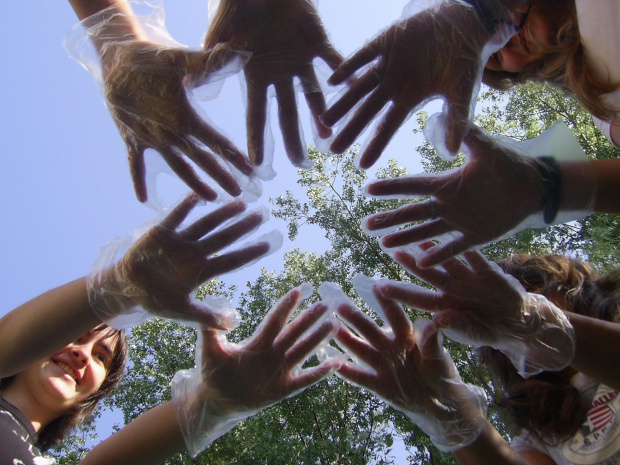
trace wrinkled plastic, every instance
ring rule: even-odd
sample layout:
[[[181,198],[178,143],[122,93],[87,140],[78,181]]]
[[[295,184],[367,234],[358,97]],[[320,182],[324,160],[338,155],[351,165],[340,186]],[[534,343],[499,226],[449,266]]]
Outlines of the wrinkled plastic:
[[[91,308],[101,320],[118,329],[134,326],[153,316],[173,319],[195,327],[227,329],[236,326],[240,317],[225,299],[210,296],[199,302],[193,296],[195,290],[205,282],[215,277],[250,265],[262,257],[280,248],[283,236],[277,231],[273,231],[229,251],[228,247],[239,242],[259,228],[270,216],[265,208],[243,214],[247,205],[238,201],[227,204],[197,220],[184,228],[179,228],[182,222],[199,201],[197,195],[191,195],[174,208],[163,220],[132,231],[125,238],[115,241],[103,248],[87,279],[88,296]]]
[[[544,180],[536,157],[551,156],[559,163],[587,161],[586,156],[570,129],[560,120],[535,139],[520,142],[507,138],[491,137],[479,128],[474,128],[466,140],[466,164],[459,168],[435,174],[421,174],[371,182],[363,188],[366,196],[381,198],[395,198],[416,200],[430,195],[430,200],[416,202],[391,211],[371,215],[363,220],[362,227],[367,234],[375,236],[388,234],[381,241],[384,246],[391,248],[433,240],[442,243],[440,247],[431,249],[421,258],[424,266],[431,266],[473,247],[479,247],[496,240],[504,239],[526,228],[543,228],[548,226],[543,219]],[[560,209],[552,224],[558,224],[582,218],[592,212],[596,193],[594,175],[590,169],[585,169],[580,180],[570,187],[583,194],[583,202],[578,208]],[[397,232],[392,232],[412,222],[418,223]],[[432,256],[431,263],[424,263]]]
[[[195,368],[178,372],[172,380],[172,396],[175,413],[189,453],[195,456],[243,420],[323,379],[342,365],[342,355],[324,360],[317,366],[302,368],[305,361],[329,341],[338,329],[339,323],[333,316],[329,316],[326,305],[319,303],[303,311],[287,325],[288,318],[298,307],[301,301],[313,293],[312,285],[305,284],[291,291],[274,305],[251,337],[237,344],[228,342],[224,334],[218,331],[205,331],[200,335],[197,346]]]
[[[492,35],[484,18],[480,18],[474,7],[460,0],[414,0],[404,8],[401,18],[378,35],[343,63],[329,79],[329,84],[338,85],[354,77],[331,103],[322,120],[328,127],[338,124],[338,132],[331,145],[332,152],[341,153],[349,147],[373,120],[377,120],[368,140],[362,145],[357,163],[363,170],[371,167],[378,159],[393,136],[407,119],[431,100],[441,98],[445,102],[442,113],[434,118],[435,124],[424,132],[440,154],[446,158],[453,158],[470,127],[484,66],[489,56],[504,45],[516,31],[511,14],[499,1],[488,0],[489,9],[497,19],[497,27]]]
[[[326,109],[324,95],[327,75],[323,76],[321,61],[327,64],[331,71],[342,61],[342,57],[331,44],[315,5],[311,0],[270,0],[258,2],[240,2],[236,0],[209,0],[210,23],[204,43],[207,48],[226,42],[238,44],[253,55],[244,68],[242,85],[247,103],[246,118],[249,157],[264,177],[274,176],[271,166],[273,155],[273,138],[270,128],[269,106],[274,96],[278,104],[279,121],[285,150],[292,164],[301,168],[309,168],[310,163],[297,108],[297,89],[303,92],[312,117],[311,122],[317,147],[321,145],[321,140],[331,136],[332,131],[320,122],[319,117]]]
[[[167,165],[192,189],[204,198],[210,200],[240,195],[243,189],[259,196],[261,188],[258,180],[247,177],[254,173],[250,160],[203,113],[196,103],[192,91],[203,85],[202,93],[212,99],[218,92],[224,79],[240,71],[249,58],[249,53],[235,50],[227,45],[221,45],[211,50],[191,50],[172,39],[165,27],[162,2],[147,2],[135,1],[129,3],[135,14],[125,9],[129,7],[124,3],[106,8],[82,21],[65,37],[65,47],[73,58],[91,73],[104,88],[105,102],[127,147],[131,175],[138,199],[144,203],[150,197],[152,207],[160,208],[152,172]],[[145,166],[144,151],[153,148],[166,162],[160,166]],[[195,171],[190,161],[209,176],[205,182]],[[145,177],[148,170],[148,186]]]
[[[353,362],[344,365],[336,374],[355,385],[369,390],[393,407],[402,412],[428,434],[436,447],[445,452],[450,452],[470,444],[479,436],[482,423],[486,417],[486,396],[483,389],[463,383],[449,354],[443,347],[441,338],[432,322],[424,319],[417,319],[412,326],[401,306],[392,301],[381,300],[372,291],[376,281],[361,275],[354,277],[354,285],[359,295],[374,308],[378,309],[384,324],[381,328],[353,304],[335,284],[324,282],[319,291],[325,303],[329,302],[330,308],[358,332],[359,337],[342,327],[335,340],[348,351]]]
[[[464,262],[455,257],[434,268],[417,268],[415,257],[418,252],[412,249],[412,253],[395,253],[393,257],[411,273],[435,287],[436,292],[411,283],[383,280],[380,284],[380,292],[388,298],[392,298],[418,309],[434,313],[433,320],[445,335],[455,341],[476,347],[489,346],[502,351],[511,361],[522,377],[529,377],[543,371],[560,371],[573,361],[576,344],[574,330],[564,312],[541,295],[528,293],[517,279],[505,273],[494,263],[489,263],[480,253],[472,251],[464,254]]]

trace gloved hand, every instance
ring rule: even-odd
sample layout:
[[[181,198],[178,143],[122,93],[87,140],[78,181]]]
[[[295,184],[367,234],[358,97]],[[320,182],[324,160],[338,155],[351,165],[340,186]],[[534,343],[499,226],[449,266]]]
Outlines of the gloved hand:
[[[205,328],[228,329],[236,324],[239,318],[235,310],[229,308],[227,302],[211,298],[201,302],[193,298],[192,293],[203,283],[215,277],[250,264],[280,247],[282,240],[280,233],[275,231],[256,240],[251,244],[230,252],[218,253],[255,230],[268,219],[268,211],[257,211],[241,216],[247,206],[240,201],[232,202],[202,217],[184,229],[178,230],[179,226],[199,201],[198,195],[192,194],[175,207],[162,221],[148,230],[136,230],[125,239],[111,244],[103,250],[87,279],[88,296],[91,307],[101,320],[117,328],[132,326],[146,320],[149,316],[158,316],[196,324]],[[119,261],[117,257],[120,250],[131,245]]]
[[[402,412],[428,434],[436,447],[442,451],[449,452],[471,444],[479,435],[482,423],[486,417],[486,396],[481,388],[463,383],[449,354],[442,346],[441,338],[433,322],[420,318],[412,325],[401,306],[392,300],[384,299],[374,288],[374,280],[358,275],[353,282],[360,296],[376,310],[385,324],[381,328],[370,318],[352,304],[336,286],[323,285],[320,290],[322,298],[331,302],[331,308],[360,335],[355,334],[343,325],[337,332],[336,341],[351,354],[353,362],[346,363],[336,372],[339,376],[355,385],[369,390],[393,407]]]
[[[203,170],[229,195],[238,196],[241,192],[240,185],[249,184],[247,177],[253,173],[253,167],[247,158],[231,141],[202,119],[193,106],[187,91],[198,85],[224,78],[239,71],[248,58],[248,53],[235,51],[225,44],[208,50],[192,51],[172,39],[165,28],[163,7],[160,6],[146,16],[134,16],[116,6],[109,7],[88,18],[66,38],[66,47],[71,55],[103,83],[106,104],[127,147],[130,171],[137,197],[141,202],[147,201],[146,169],[144,155],[145,149],[155,149],[175,173],[193,190],[206,200],[214,200],[219,193],[202,180],[183,156],[187,157]],[[94,60],[87,54],[91,42],[96,46],[98,58]],[[129,28],[138,32],[128,33]]]
[[[327,306],[320,303],[314,305],[301,313],[291,322],[287,322],[302,300],[312,294],[312,286],[308,284],[292,290],[274,305],[252,337],[238,344],[228,342],[223,333],[213,330],[203,330],[197,346],[195,368],[178,372],[172,382],[172,397],[177,419],[190,454],[195,456],[240,422],[265,408],[300,392],[307,387],[320,381],[337,369],[342,363],[342,357],[327,358],[316,367],[300,369],[306,359],[333,336],[340,324],[333,318],[327,318]]]
[[[271,153],[266,153],[264,137],[271,138],[266,132],[268,117],[268,87],[273,85],[279,109],[279,121],[286,152],[293,165],[306,168],[310,164],[298,117],[294,83],[294,77],[299,79],[309,108],[318,137],[324,139],[333,133],[319,121],[319,117],[325,110],[326,106],[323,94],[313,63],[314,58],[321,58],[332,70],[342,61],[342,57],[331,44],[316,8],[311,0],[270,0],[258,2],[245,2],[238,0],[220,0],[218,9],[206,35],[205,45],[207,49],[222,43],[232,43],[253,54],[244,69],[244,73],[247,86],[247,134],[249,155],[253,163],[266,171],[271,169]]]
[[[571,364],[575,350],[575,337],[573,327],[562,311],[542,295],[527,293],[521,284],[513,277],[504,273],[497,265],[487,262],[480,252],[472,251],[463,253],[464,262],[455,257],[434,268],[419,268],[415,256],[404,251],[397,251],[393,257],[411,273],[436,288],[435,292],[410,283],[383,281],[379,287],[379,292],[387,298],[394,299],[420,310],[434,312],[433,322],[450,339],[477,347],[489,346],[499,350],[509,357],[521,376],[528,377],[545,370],[558,371]]]
[[[425,2],[415,0],[405,7],[402,17],[340,65],[328,81],[332,85],[341,84],[362,68],[362,74],[350,82],[346,90],[321,118],[325,125],[332,126],[353,111],[331,144],[331,151],[341,153],[353,144],[358,136],[387,106],[368,143],[363,145],[360,151],[359,166],[364,169],[371,167],[378,159],[392,137],[409,116],[434,98],[441,97],[445,102],[443,113],[428,120],[434,123],[424,132],[440,154],[447,158],[455,155],[470,127],[477,95],[480,85],[483,67],[491,53],[500,48],[516,31],[509,12],[497,0],[488,0],[487,18],[481,18],[476,9],[462,1],[444,0],[434,7],[425,8]],[[490,14],[497,20],[495,29],[488,23]]]
[[[383,246],[391,248],[433,240],[441,241],[441,245],[433,248],[419,258],[419,266],[432,267],[471,248],[504,238],[529,227],[542,227],[581,218],[592,211],[595,192],[594,176],[590,170],[583,171],[581,181],[570,186],[562,186],[560,172],[556,172],[560,183],[551,194],[548,190],[548,166],[535,157],[555,156],[559,162],[585,161],[586,157],[571,131],[562,123],[557,123],[538,137],[523,143],[505,138],[494,138],[475,126],[465,139],[467,162],[458,169],[436,174],[422,174],[370,182],[365,189],[368,195],[389,198],[406,198],[415,199],[430,195],[430,200],[410,204],[391,211],[371,215],[363,221],[363,228],[371,235],[383,234],[411,222],[421,222],[415,225],[384,236],[381,241]],[[567,188],[582,193],[583,199],[580,205],[567,207],[562,204],[562,194]],[[553,218],[545,218],[548,206],[561,213]]]

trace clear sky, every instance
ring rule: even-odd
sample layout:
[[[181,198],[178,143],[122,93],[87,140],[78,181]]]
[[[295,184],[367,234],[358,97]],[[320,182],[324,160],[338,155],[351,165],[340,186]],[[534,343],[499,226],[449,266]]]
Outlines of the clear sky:
[[[89,74],[70,58],[62,46],[62,37],[77,21],[67,1],[31,0],[24,2],[6,2],[0,20],[3,46],[0,50],[3,71],[0,75],[3,109],[0,113],[4,160],[0,173],[0,186],[4,207],[3,219],[0,227],[2,262],[0,277],[3,304],[0,310],[0,316],[37,295],[87,273],[101,246],[152,218],[156,214],[136,200],[128,171],[124,145],[104,105],[100,91]],[[323,0],[319,9],[334,44],[346,57],[381,29],[399,17],[404,2],[400,0]],[[207,0],[166,0],[165,5],[168,29],[177,41],[197,48],[207,25]],[[206,108],[209,114],[240,147],[245,147],[244,111],[237,78],[233,77],[226,82],[221,95]],[[268,205],[267,197],[273,197],[295,188],[296,171],[289,164],[282,150],[279,133],[275,132],[276,149],[273,166],[279,174],[274,180],[263,185],[265,194],[258,203]],[[388,158],[404,159],[410,172],[420,171],[419,160],[412,149],[421,142],[418,136],[412,135],[413,122],[409,122],[401,130],[378,165],[385,166]],[[256,276],[260,268],[278,269],[284,252],[294,247],[309,250],[322,247],[320,241],[310,242],[302,237],[294,244],[286,243],[280,252],[237,275],[229,275],[225,281],[243,286],[250,276]],[[177,181],[167,178],[163,183],[167,203],[175,202],[187,190]],[[279,228],[286,233],[282,223],[273,220],[262,229]],[[305,136],[312,135],[306,124]]]
[[[0,282],[3,298],[2,315],[27,300],[51,288],[83,275],[88,271],[101,246],[153,217],[155,212],[136,201],[129,175],[123,143],[103,103],[101,92],[89,74],[70,58],[62,46],[62,37],[77,21],[68,2],[43,0],[33,0],[26,2],[8,2],[0,20],[3,46],[0,51],[4,71],[0,75],[4,109],[1,113],[1,128],[5,163],[0,172],[0,185],[4,206],[0,245],[3,259]],[[346,57],[369,38],[399,16],[403,5],[402,0],[331,0],[320,3],[319,9],[334,44]],[[207,25],[207,0],[164,1],[168,29],[176,40],[187,45],[198,47]],[[236,76],[227,80],[220,96],[206,108],[209,114],[240,147],[245,147],[244,109]],[[267,204],[267,197],[273,197],[295,187],[296,171],[291,167],[282,150],[279,133],[275,132],[276,149],[273,165],[279,174],[273,182],[263,184],[265,194],[258,203]],[[420,142],[411,132],[411,121],[400,132],[379,163],[384,165],[389,157],[410,160],[410,172],[419,170],[418,159],[412,149]],[[185,193],[185,186],[163,174],[159,180],[168,196],[163,199],[172,204]],[[307,249],[313,244],[299,242],[293,245],[286,244],[280,253],[244,272],[258,272],[260,267],[277,268],[283,252],[295,246]],[[305,135],[310,143],[311,132],[306,125]],[[283,226],[272,220],[275,228]]]

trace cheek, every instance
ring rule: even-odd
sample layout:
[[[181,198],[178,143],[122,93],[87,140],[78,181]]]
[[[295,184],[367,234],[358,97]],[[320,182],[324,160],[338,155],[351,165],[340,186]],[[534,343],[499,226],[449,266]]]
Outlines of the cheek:
[[[88,375],[88,381],[87,385],[88,391],[88,395],[92,394],[98,390],[105,379],[107,373],[104,367],[100,366],[91,366]]]

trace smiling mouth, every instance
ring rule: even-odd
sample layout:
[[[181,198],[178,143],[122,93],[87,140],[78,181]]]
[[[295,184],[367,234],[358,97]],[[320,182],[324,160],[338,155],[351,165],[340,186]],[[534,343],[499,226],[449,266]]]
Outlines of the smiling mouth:
[[[78,384],[79,384],[79,379],[78,381],[77,373],[71,367],[64,363],[60,361],[55,361],[54,363],[59,367],[68,375]]]

